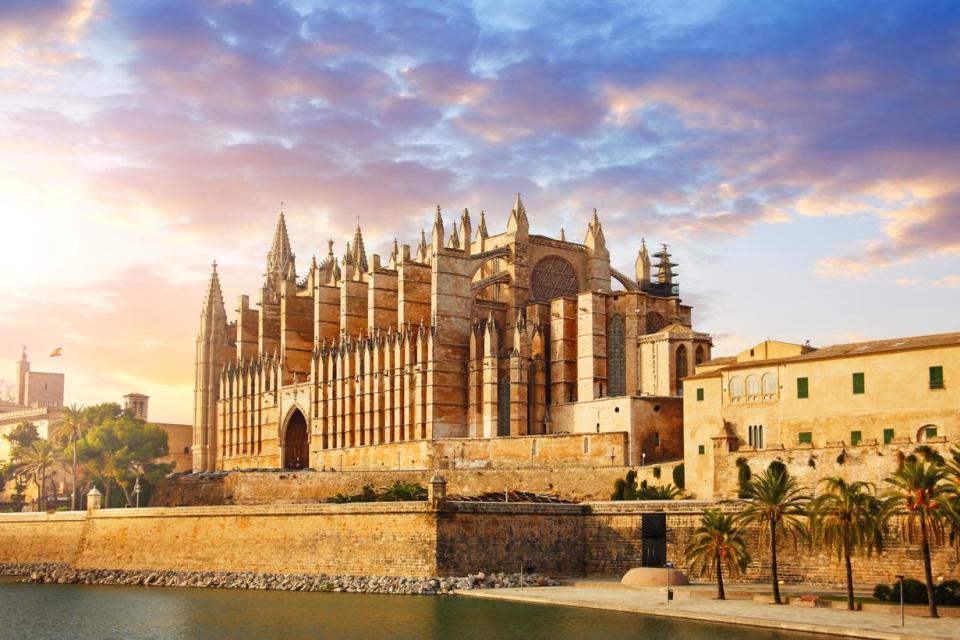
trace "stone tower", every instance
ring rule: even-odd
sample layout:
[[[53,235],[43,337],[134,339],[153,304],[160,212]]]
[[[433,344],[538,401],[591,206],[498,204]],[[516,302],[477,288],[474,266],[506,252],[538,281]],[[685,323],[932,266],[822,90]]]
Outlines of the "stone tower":
[[[229,354],[227,318],[217,270],[214,262],[201,314],[200,329],[196,344],[195,412],[194,419],[193,468],[194,472],[214,471],[216,464],[217,405],[219,398],[221,372]]]
[[[18,382],[17,393],[17,403],[24,406],[26,402],[26,392],[27,388],[26,384],[27,374],[30,369],[30,364],[27,358],[26,347],[24,345],[20,361],[17,364],[17,378]]]

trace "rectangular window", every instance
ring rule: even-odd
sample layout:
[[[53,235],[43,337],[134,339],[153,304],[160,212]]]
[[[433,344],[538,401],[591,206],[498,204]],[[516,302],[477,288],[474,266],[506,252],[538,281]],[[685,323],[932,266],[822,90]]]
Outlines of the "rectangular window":
[[[696,400],[699,401],[703,401],[704,399],[704,389],[699,387],[696,391]]]
[[[798,435],[798,444],[812,444],[812,432],[799,432]]]
[[[856,446],[862,439],[862,432],[858,430],[856,431],[851,431],[851,446]]]
[[[702,445],[698,445],[698,454],[700,455],[704,455],[705,453],[705,446],[701,444]]]
[[[938,430],[937,432],[937,427],[925,427],[925,437],[929,439],[929,438],[933,438],[937,436]]]
[[[853,394],[865,394],[865,376],[863,372],[853,373],[852,379],[853,385]]]
[[[890,444],[895,436],[895,431],[891,428],[887,428],[883,430],[883,440],[884,444]]]
[[[807,377],[801,377],[797,379],[797,399],[805,399],[809,397],[809,382]]]
[[[929,389],[944,389],[943,367],[941,366],[931,366],[929,369]]]

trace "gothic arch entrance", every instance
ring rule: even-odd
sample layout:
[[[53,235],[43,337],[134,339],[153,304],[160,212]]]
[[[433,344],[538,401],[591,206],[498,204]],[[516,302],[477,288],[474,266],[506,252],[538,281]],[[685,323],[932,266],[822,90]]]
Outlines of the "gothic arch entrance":
[[[307,468],[309,464],[309,450],[307,424],[305,416],[299,409],[294,409],[288,419],[283,442],[283,457],[285,469],[296,470]]]

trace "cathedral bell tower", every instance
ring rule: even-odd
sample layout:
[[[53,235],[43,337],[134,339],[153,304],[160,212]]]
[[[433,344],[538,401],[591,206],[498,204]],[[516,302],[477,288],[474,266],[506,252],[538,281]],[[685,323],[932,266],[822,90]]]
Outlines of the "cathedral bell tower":
[[[195,404],[193,442],[193,472],[215,471],[217,458],[217,406],[219,398],[221,373],[229,351],[227,332],[227,318],[217,269],[214,261],[200,319],[200,330],[196,342]]]

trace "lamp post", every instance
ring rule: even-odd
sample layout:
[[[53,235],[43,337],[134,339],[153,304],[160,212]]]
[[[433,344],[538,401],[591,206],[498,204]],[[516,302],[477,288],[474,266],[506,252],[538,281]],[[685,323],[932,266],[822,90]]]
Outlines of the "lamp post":
[[[904,596],[903,587],[904,575],[898,575],[897,578],[899,583],[900,589],[900,615],[901,627],[904,627]]]
[[[673,595],[672,589],[670,585],[670,574],[672,569],[674,565],[670,562],[666,562],[665,564],[667,576],[667,602],[668,606],[672,599]]]
[[[135,485],[133,490],[135,494],[136,498],[136,508],[139,508],[140,495],[142,490],[142,488],[140,483],[139,474],[136,479]]]

